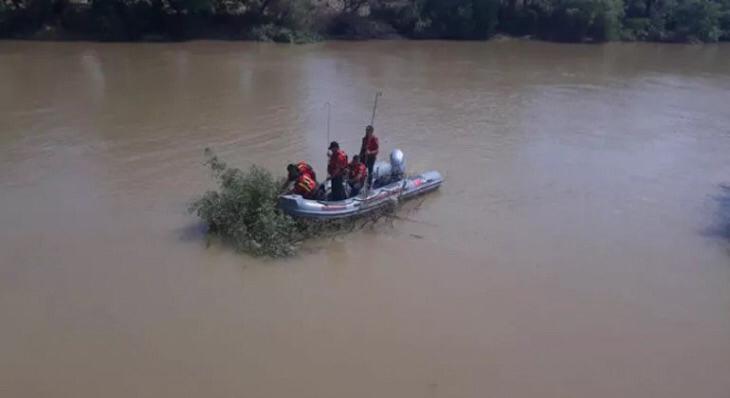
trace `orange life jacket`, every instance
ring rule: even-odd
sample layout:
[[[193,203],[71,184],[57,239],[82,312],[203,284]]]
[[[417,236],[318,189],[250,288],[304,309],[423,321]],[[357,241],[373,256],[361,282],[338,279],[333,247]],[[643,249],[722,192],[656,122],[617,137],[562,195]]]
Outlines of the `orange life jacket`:
[[[297,179],[293,189],[293,193],[298,194],[306,198],[310,197],[312,193],[316,191],[316,181],[308,174],[301,173]]]
[[[342,175],[343,171],[348,168],[348,161],[346,153],[343,150],[339,149],[331,155],[328,166],[328,172],[330,176],[334,177]]]
[[[307,163],[303,161],[301,161],[296,164],[296,168],[297,168],[300,174],[308,174],[312,179],[316,181],[316,175],[312,167]]]
[[[365,164],[361,162],[356,163],[358,164],[352,163],[349,166],[349,172],[348,179],[353,182],[363,183],[367,177],[367,168]]]
[[[379,148],[379,139],[374,135],[369,136],[371,137],[364,136],[362,140],[361,149],[360,153],[361,159],[365,159],[367,152],[372,152],[372,155],[375,156],[378,154]]]

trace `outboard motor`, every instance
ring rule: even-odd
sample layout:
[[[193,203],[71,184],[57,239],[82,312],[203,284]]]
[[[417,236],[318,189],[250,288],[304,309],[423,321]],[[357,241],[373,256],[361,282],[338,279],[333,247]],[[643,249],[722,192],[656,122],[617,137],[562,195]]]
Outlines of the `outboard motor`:
[[[390,153],[391,173],[394,179],[401,179],[405,175],[406,167],[406,161],[403,152],[399,149],[395,149]]]
[[[390,162],[380,161],[376,162],[374,166],[374,187],[380,187],[399,180],[405,175],[406,163],[404,155],[402,151],[397,148],[390,153]]]

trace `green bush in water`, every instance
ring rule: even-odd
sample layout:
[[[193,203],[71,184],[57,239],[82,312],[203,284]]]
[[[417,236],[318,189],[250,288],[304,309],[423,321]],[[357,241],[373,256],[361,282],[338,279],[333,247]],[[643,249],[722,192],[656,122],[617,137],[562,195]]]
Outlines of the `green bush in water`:
[[[207,225],[211,234],[218,237],[224,242],[233,246],[236,250],[256,256],[283,257],[294,255],[303,241],[309,238],[325,236],[339,232],[351,231],[358,227],[377,222],[379,218],[392,212],[393,206],[357,219],[333,220],[309,220],[295,219],[280,211],[276,205],[284,180],[276,178],[266,170],[254,165],[245,171],[229,167],[210,151],[206,149],[207,163],[219,185],[218,190],[207,192],[192,203],[189,209],[191,213],[196,213]]]
[[[258,256],[282,257],[294,254],[297,248],[296,242],[300,237],[295,220],[277,209],[276,202],[280,185],[269,172],[254,165],[246,171],[229,167],[206,149],[207,162],[219,184],[218,191],[208,191],[191,205],[190,211],[196,213],[208,226],[210,232],[238,250]]]

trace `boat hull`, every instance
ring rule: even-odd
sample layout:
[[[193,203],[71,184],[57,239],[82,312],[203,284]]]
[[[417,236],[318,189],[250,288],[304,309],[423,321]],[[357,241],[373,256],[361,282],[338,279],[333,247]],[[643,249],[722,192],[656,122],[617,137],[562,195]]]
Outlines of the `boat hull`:
[[[290,216],[317,219],[337,219],[361,216],[384,207],[390,203],[394,203],[430,192],[439,188],[443,181],[441,174],[435,171],[431,171],[406,178],[368,191],[366,198],[364,193],[342,201],[322,201],[305,199],[299,195],[283,195],[279,197],[278,207]]]

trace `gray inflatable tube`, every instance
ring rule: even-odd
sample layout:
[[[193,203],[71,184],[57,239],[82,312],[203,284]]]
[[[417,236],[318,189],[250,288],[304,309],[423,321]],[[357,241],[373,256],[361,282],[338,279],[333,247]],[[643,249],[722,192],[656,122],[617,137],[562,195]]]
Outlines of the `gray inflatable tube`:
[[[283,195],[279,197],[278,207],[291,216],[318,219],[335,219],[359,216],[383,207],[391,203],[421,195],[439,188],[443,181],[441,174],[436,171],[429,171],[414,176],[410,176],[361,193],[357,196],[341,201],[322,201],[305,199],[299,195]]]

